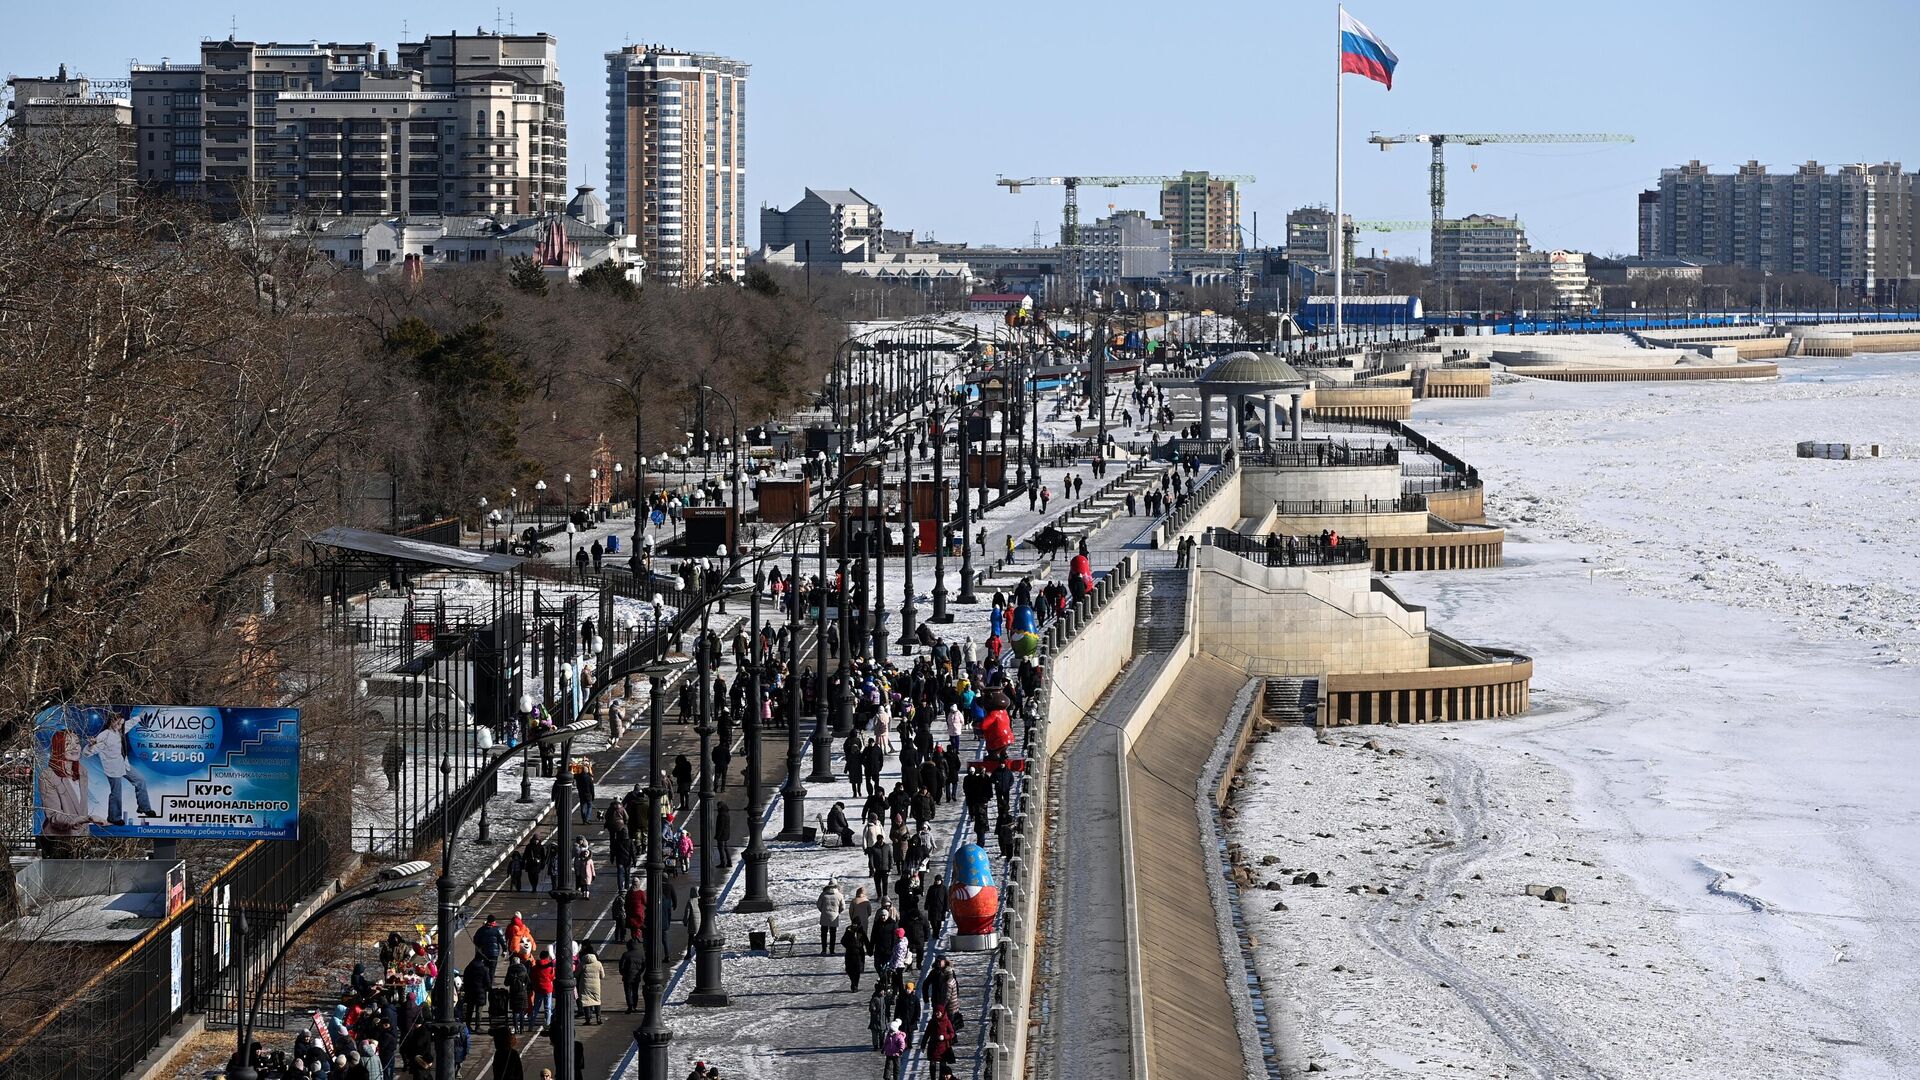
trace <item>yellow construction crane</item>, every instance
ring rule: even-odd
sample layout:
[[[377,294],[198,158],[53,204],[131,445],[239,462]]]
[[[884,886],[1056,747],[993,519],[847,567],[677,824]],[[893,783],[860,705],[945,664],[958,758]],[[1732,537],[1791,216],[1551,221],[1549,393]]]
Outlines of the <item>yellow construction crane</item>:
[[[1622,134],[1542,134],[1532,133],[1510,134],[1464,133],[1383,135],[1375,131],[1368,140],[1386,152],[1392,145],[1423,142],[1431,145],[1430,183],[1431,229],[1437,231],[1445,227],[1445,180],[1444,147],[1450,143],[1474,146],[1499,143],[1540,144],[1623,143],[1633,142],[1633,136]]]
[[[1178,175],[1124,175],[1102,176],[1086,175],[1082,176],[1051,176],[1014,179],[999,176],[997,184],[1017,194],[1026,186],[1062,186],[1065,190],[1061,237],[1062,247],[1076,247],[1079,222],[1078,189],[1082,186],[1118,187],[1127,186],[1157,186],[1186,179]],[[1255,177],[1248,175],[1224,175],[1208,174],[1208,180],[1242,183],[1255,183]]]

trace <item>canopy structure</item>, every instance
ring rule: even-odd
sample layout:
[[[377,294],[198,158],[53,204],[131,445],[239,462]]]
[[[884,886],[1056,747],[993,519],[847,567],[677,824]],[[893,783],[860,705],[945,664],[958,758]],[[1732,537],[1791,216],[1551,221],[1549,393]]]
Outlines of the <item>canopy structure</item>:
[[[369,530],[335,526],[314,534],[308,542],[317,546],[331,548],[344,554],[337,561],[348,564],[362,562],[364,566],[351,568],[380,569],[395,561],[443,569],[474,572],[495,575],[515,572],[527,560],[518,556],[468,549],[445,544]]]
[[[1264,416],[1260,434],[1265,447],[1271,450],[1278,436],[1279,419],[1276,398],[1289,398],[1288,424],[1293,442],[1301,441],[1302,397],[1311,390],[1311,381],[1278,355],[1243,351],[1229,354],[1217,361],[1192,381],[1201,399],[1201,438],[1212,439],[1212,405],[1215,397],[1225,397],[1229,403],[1229,436],[1237,446],[1241,434],[1240,425],[1248,399],[1253,399]]]

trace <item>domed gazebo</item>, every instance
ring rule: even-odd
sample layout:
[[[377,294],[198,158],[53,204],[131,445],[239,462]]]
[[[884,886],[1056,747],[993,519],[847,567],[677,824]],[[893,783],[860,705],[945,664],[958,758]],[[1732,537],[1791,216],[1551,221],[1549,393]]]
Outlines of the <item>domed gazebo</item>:
[[[1311,382],[1278,355],[1246,351],[1231,353],[1217,361],[1195,379],[1194,384],[1200,396],[1201,438],[1213,438],[1211,409],[1215,396],[1228,399],[1230,423],[1228,437],[1237,443],[1239,422],[1244,412],[1244,404],[1249,398],[1261,401],[1265,416],[1264,442],[1270,450],[1278,436],[1275,398],[1290,397],[1289,425],[1292,441],[1300,442],[1302,397],[1311,389]]]

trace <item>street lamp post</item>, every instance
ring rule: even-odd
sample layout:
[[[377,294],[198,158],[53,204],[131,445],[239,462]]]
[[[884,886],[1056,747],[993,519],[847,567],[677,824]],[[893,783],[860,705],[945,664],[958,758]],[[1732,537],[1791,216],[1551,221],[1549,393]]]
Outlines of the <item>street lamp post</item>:
[[[647,912],[644,922],[646,967],[644,983],[645,1006],[643,1024],[635,1034],[643,1067],[642,1080],[669,1080],[668,1048],[673,1034],[664,1022],[663,1001],[666,981],[665,964],[667,921],[663,899],[662,805],[666,790],[660,764],[664,755],[663,724],[664,679],[657,674],[650,677],[649,748],[647,794]]]
[[[490,759],[470,783],[463,798],[449,798],[442,806],[443,817],[440,872],[436,880],[437,906],[437,934],[443,950],[434,990],[432,1033],[435,1039],[435,1073],[437,1080],[453,1080],[455,1073],[453,1062],[456,1033],[454,992],[451,980],[454,973],[450,943],[456,934],[455,919],[458,910],[454,895],[453,860],[458,831],[472,808],[471,803],[477,799],[484,803],[487,780],[503,766],[510,756],[504,753]],[[590,721],[575,721],[523,742],[524,748],[571,737],[594,727]],[[523,748],[523,772],[530,761]],[[442,762],[443,771],[450,771],[450,762]],[[560,925],[567,926],[563,912]]]
[[[827,615],[828,583],[826,563],[829,525],[823,521],[819,527],[816,646],[816,697],[815,722],[812,740],[812,771],[806,780],[810,784],[830,783],[835,779],[830,760],[831,735],[829,730],[827,680],[827,643],[828,626]]]
[[[846,524],[843,519],[841,531],[842,552],[837,561],[838,582],[835,630],[839,643],[835,677],[832,684],[834,697],[833,737],[844,738],[851,730],[849,690],[849,664],[852,645],[850,638],[850,576],[849,563],[845,553],[846,541]]]
[[[534,484],[536,520],[540,527],[544,527],[544,493],[548,489],[544,479],[540,479]]]
[[[795,529],[787,594],[791,604],[787,622],[789,661],[786,681],[788,722],[785,784],[782,791],[783,819],[782,829],[776,838],[782,841],[800,841],[804,839],[806,789],[800,776],[805,754],[801,725],[801,687],[800,683],[802,598],[800,591],[800,561],[799,530]]]
[[[750,602],[751,654],[745,726],[747,741],[747,807],[749,839],[744,858],[747,893],[736,906],[736,911],[749,913],[771,911],[774,906],[769,896],[768,865],[770,854],[765,844],[764,829],[765,794],[762,779],[763,739],[762,709],[764,698],[763,669],[764,664],[761,616],[761,594],[766,584],[766,573],[756,565]]]
[[[688,999],[689,1004],[699,1007],[729,1006],[730,1000],[722,985],[721,954],[725,941],[718,924],[716,868],[713,848],[715,799],[712,746],[714,731],[708,650],[703,646],[697,650],[696,673],[699,681],[697,734],[700,741],[700,838],[699,927],[695,940],[696,954],[696,984]],[[710,568],[701,571],[701,636],[704,643],[708,627],[708,596]]]
[[[934,410],[932,432],[934,473],[933,480],[937,496],[936,518],[937,534],[935,557],[935,584],[933,590],[933,611],[929,621],[941,624],[951,623],[954,617],[947,609],[948,592],[945,581],[946,551],[948,545],[947,492],[944,475],[945,412],[937,406]]]
[[[874,561],[873,594],[870,617],[873,621],[871,632],[872,644],[871,653],[874,659],[884,661],[887,657],[887,642],[884,626],[884,616],[886,612],[885,585],[886,546],[888,525],[885,510],[885,489],[882,483],[873,488],[880,510],[880,515],[877,527],[869,517],[869,532],[875,534],[872,541],[877,547],[877,557]],[[884,455],[880,471],[884,479]]]
[[[959,488],[959,522],[962,544],[962,563],[960,571],[960,590],[954,601],[961,604],[972,604],[978,601],[973,589],[972,559],[973,543],[971,532],[969,490],[967,471],[970,414],[963,406],[960,411],[958,428],[959,444],[958,458],[960,467]],[[984,487],[981,504],[984,510]],[[981,468],[982,477],[984,481],[984,468]]]
[[[554,946],[555,976],[552,998],[554,1014],[550,1030],[557,1076],[574,1076],[574,956],[571,921],[572,904],[588,897],[586,890],[576,888],[572,870],[573,826],[572,801],[574,781],[570,769],[571,735],[594,728],[591,721],[577,720],[571,713],[571,681],[578,676],[569,663],[561,665],[569,684],[564,697],[563,715],[569,722],[557,730],[565,733],[561,746],[561,761],[554,778],[553,791],[558,824],[558,874],[549,893],[556,906],[556,925]],[[451,1046],[439,1057],[451,1063]],[[442,966],[443,977],[450,973],[451,964]],[[451,1071],[441,1080],[454,1080]]]
[[[904,544],[903,601],[901,611],[902,629],[899,640],[904,654],[911,654],[917,611],[914,602],[913,557],[918,539],[913,483],[914,469],[913,446],[913,433],[910,427],[906,432],[903,444],[903,466],[906,474],[903,483],[903,536]]]

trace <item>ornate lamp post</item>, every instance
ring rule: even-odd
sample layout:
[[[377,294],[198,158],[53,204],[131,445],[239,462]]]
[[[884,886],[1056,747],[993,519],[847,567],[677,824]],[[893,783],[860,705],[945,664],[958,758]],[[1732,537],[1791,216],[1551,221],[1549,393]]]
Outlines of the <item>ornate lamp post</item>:
[[[904,654],[910,654],[913,646],[917,611],[914,601],[913,558],[918,541],[915,499],[913,485],[914,469],[913,448],[914,434],[909,428],[903,441],[903,464],[905,472],[903,487],[903,522],[902,529],[904,553],[903,600],[901,611],[902,630],[899,639]]]
[[[972,555],[973,543],[971,532],[968,477],[967,472],[970,415],[964,406],[959,411],[958,427],[960,476],[959,481],[959,522],[962,544],[962,557],[960,590],[954,601],[963,604],[977,603],[977,597],[973,591]],[[984,467],[981,474],[984,480]]]
[[[827,680],[827,644],[828,624],[826,615],[828,595],[828,582],[826,565],[829,525],[823,521],[819,526],[816,646],[816,712],[812,743],[812,771],[806,780],[810,784],[831,783],[835,778],[830,759],[831,740]]]
[[[544,527],[544,493],[547,489],[544,479],[540,479],[534,484],[536,520],[540,526]]]
[[[948,502],[944,476],[945,409],[937,406],[933,412],[933,447],[934,483],[937,494],[937,537],[935,557],[935,584],[933,590],[933,612],[929,621],[942,624],[951,623],[954,617],[947,609],[948,592],[945,581],[946,553],[948,537],[947,506]]]
[[[877,525],[869,518],[869,533],[873,534],[872,542],[877,548],[873,574],[874,592],[871,608],[871,655],[877,660],[885,660],[887,656],[887,641],[884,627],[886,546],[889,528],[885,512],[885,489],[883,483],[873,488],[875,499],[881,511]],[[881,458],[882,477],[884,477],[884,453]]]
[[[662,803],[666,795],[665,778],[660,766],[664,754],[663,733],[664,678],[656,674],[650,678],[650,723],[647,794],[648,818],[646,878],[648,912],[644,923],[646,967],[644,983],[645,1007],[643,1023],[635,1035],[644,1080],[669,1080],[668,1048],[673,1032],[665,1025],[662,1006],[666,982],[665,964],[667,921],[663,900]]]
[[[761,617],[761,595],[766,583],[766,573],[756,566],[750,603],[751,654],[745,727],[747,742],[747,807],[749,839],[744,858],[747,893],[736,906],[737,912],[761,912],[773,910],[774,905],[769,896],[768,865],[770,854],[765,844],[763,820],[765,807],[765,795],[762,780],[763,735],[762,708],[764,698],[763,669],[764,665]]]
[[[801,723],[801,687],[800,683],[801,633],[804,601],[799,591],[800,575],[799,529],[793,531],[793,543],[788,591],[792,604],[788,619],[789,670],[786,678],[788,719],[785,784],[782,791],[783,820],[782,829],[776,838],[782,841],[799,841],[804,839],[806,789],[800,776],[805,754]]]
[[[712,714],[712,689],[709,679],[708,650],[703,646],[697,650],[696,672],[699,682],[697,732],[700,742],[700,839],[699,928],[695,938],[696,956],[696,984],[688,999],[689,1004],[699,1007],[721,1007],[732,1003],[722,984],[721,960],[725,941],[718,924],[716,868],[713,848],[715,797],[712,754],[712,741],[715,731]],[[701,633],[703,642],[708,629],[708,595],[712,570],[703,568],[701,575]]]

